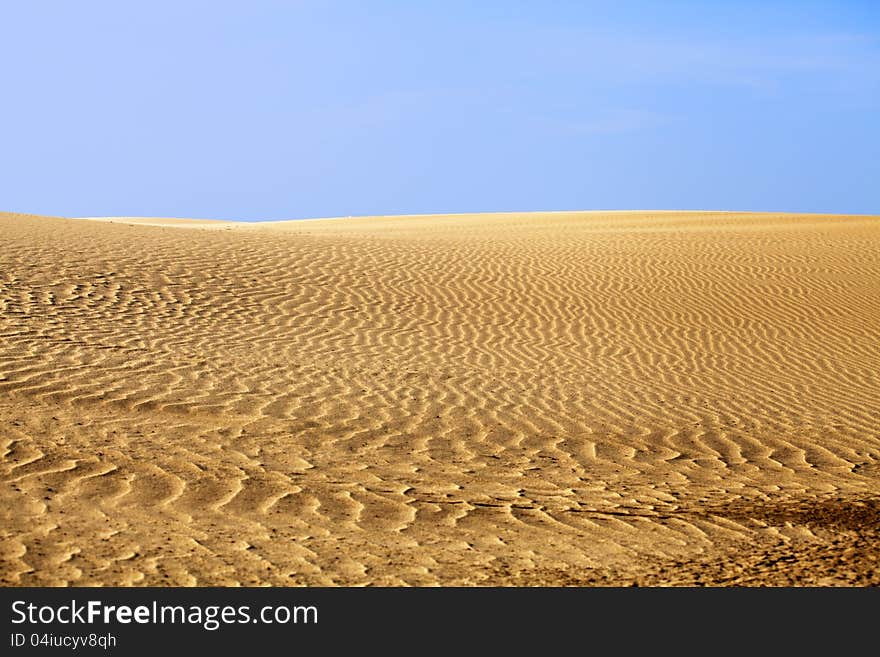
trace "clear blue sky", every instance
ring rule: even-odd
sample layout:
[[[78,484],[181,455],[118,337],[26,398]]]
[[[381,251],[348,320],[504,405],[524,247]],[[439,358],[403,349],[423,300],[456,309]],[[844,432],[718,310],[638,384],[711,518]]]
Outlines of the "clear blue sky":
[[[116,215],[206,217],[248,220],[372,214],[589,209],[710,209],[880,213],[880,2],[456,2],[185,2],[46,2],[35,0],[0,4],[0,136],[0,210],[76,216]]]

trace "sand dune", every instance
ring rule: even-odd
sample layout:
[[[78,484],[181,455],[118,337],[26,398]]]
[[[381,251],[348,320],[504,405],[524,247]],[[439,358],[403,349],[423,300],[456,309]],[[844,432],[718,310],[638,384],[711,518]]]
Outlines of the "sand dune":
[[[307,585],[880,584],[880,217],[667,212],[514,214],[383,217],[261,224],[118,218],[105,222],[0,214],[0,434],[2,494],[0,582],[7,585]]]

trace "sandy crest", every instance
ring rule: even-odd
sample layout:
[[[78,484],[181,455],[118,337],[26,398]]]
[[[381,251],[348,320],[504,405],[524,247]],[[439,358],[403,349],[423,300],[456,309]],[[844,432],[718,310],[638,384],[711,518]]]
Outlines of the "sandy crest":
[[[644,212],[461,215],[363,218],[263,224],[114,218],[105,222],[0,214],[0,519],[0,582],[9,585],[695,584],[880,584],[880,217],[865,216]]]

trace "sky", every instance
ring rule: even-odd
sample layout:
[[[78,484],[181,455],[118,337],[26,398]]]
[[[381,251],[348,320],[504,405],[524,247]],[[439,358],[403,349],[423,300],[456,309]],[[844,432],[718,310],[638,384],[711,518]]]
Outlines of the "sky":
[[[0,210],[64,216],[156,216],[259,220],[386,214],[619,209],[700,209],[880,214],[880,2],[580,2],[547,1],[191,2],[51,2],[32,0],[0,3],[0,139]]]

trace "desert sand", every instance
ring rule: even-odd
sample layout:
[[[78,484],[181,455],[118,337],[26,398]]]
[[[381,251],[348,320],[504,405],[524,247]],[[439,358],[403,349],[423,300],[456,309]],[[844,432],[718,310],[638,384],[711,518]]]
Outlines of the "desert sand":
[[[8,585],[880,585],[880,217],[692,212],[585,212],[349,218],[264,224],[113,218],[102,221],[0,214],[0,531],[0,583]]]

